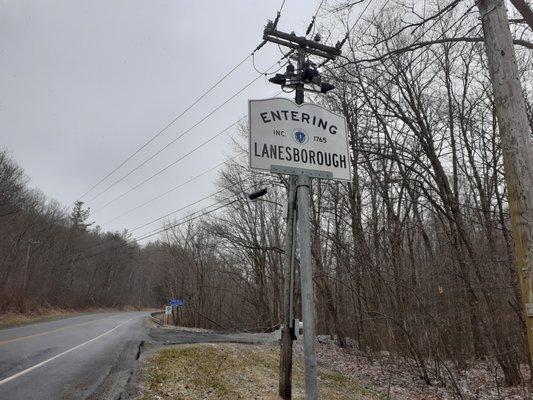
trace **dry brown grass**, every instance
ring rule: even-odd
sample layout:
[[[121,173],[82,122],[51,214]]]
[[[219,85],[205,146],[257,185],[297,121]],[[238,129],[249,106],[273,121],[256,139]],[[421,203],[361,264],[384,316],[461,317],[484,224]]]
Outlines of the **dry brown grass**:
[[[114,312],[121,311],[139,311],[139,308],[129,307],[130,306],[119,309],[95,308],[87,308],[79,310],[67,310],[58,308],[46,307],[32,309],[32,311],[26,313],[14,312],[9,312],[0,314],[0,329],[15,326],[38,322],[49,321],[78,315],[84,313]],[[155,310],[147,308],[142,309],[142,311],[155,311]]]
[[[276,346],[258,346],[227,344],[201,344],[197,345],[182,345],[163,348],[151,357],[144,369],[143,390],[142,400],[186,399],[190,400],[201,399],[206,400],[217,399],[221,400],[238,399],[277,400],[277,396],[279,351]],[[374,400],[379,398],[377,395],[338,372],[320,367],[319,372],[319,383],[321,398],[331,400],[351,399],[356,400]],[[302,364],[296,361],[293,383],[293,399],[304,399]]]
[[[77,312],[58,309],[44,309],[42,310],[37,310],[33,312],[29,313],[19,313],[9,312],[11,313],[0,314],[0,329],[15,326],[27,324],[37,322],[53,320],[75,315],[78,314]]]

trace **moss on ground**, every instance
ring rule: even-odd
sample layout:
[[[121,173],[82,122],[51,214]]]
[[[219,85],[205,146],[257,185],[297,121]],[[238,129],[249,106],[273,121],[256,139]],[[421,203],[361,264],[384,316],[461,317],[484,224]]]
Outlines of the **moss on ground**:
[[[277,348],[272,346],[257,346],[226,344],[202,344],[166,347],[160,350],[149,359],[144,371],[142,400],[159,400],[176,399],[180,400],[211,399],[246,399],[271,400],[278,399],[277,392],[279,352]],[[318,377],[321,398],[335,400],[347,399],[360,400],[376,400],[378,396],[339,372],[320,368]],[[293,399],[304,399],[302,364],[296,362],[294,367],[293,392]]]

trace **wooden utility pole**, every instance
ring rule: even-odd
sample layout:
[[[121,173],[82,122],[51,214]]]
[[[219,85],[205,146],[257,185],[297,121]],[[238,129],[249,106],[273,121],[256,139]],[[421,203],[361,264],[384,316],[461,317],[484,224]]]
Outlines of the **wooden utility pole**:
[[[27,287],[28,273],[30,254],[31,244],[31,240],[28,244],[26,256],[26,259],[24,272],[23,289],[23,293],[26,298],[27,292]]]
[[[279,388],[278,392],[280,397],[285,400],[291,399],[292,393],[292,387],[291,383],[292,377],[292,346],[294,327],[294,303],[293,305],[294,293],[295,247],[295,230],[296,226],[295,222],[296,218],[296,177],[290,175],[289,179],[287,221],[285,246],[284,271],[283,325],[281,332],[280,366],[279,369]]]
[[[477,4],[481,16],[489,71],[493,89],[496,114],[500,135],[504,166],[504,172],[508,190],[508,199],[515,250],[515,259],[522,300],[524,304],[529,355],[533,354],[533,150],[530,127],[528,123],[525,101],[519,80],[519,76],[505,2],[501,0],[479,0]]]
[[[24,297],[27,297],[27,292],[29,273],[29,266],[31,247],[32,244],[36,245],[41,243],[39,241],[31,240],[29,240],[27,249],[25,265],[24,271],[23,290]]]

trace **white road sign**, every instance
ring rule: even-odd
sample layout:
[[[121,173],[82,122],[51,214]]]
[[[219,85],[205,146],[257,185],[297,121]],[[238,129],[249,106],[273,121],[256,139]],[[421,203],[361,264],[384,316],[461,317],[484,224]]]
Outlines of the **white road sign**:
[[[346,121],[344,117],[336,114],[318,105],[308,103],[299,105],[286,98],[273,98],[260,100],[249,100],[250,158],[250,169],[267,170],[274,172],[292,174],[307,174],[313,177],[326,178],[338,180],[351,180],[351,174]]]

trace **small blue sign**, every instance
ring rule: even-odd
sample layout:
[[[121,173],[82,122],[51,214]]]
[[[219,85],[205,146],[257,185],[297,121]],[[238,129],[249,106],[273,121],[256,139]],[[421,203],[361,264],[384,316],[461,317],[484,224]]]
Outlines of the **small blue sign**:
[[[185,305],[185,300],[183,299],[178,299],[174,298],[169,300],[169,303],[171,306],[182,307]]]

